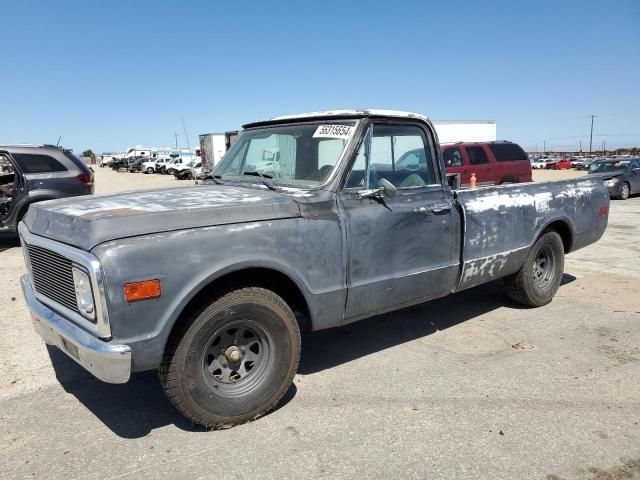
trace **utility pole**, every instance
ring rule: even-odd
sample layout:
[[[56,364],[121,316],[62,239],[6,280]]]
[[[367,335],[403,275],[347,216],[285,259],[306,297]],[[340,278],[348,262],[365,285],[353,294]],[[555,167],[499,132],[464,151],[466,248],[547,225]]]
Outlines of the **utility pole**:
[[[592,146],[593,130],[594,118],[598,117],[595,115],[590,115],[591,119],[591,123],[590,138],[590,142],[589,153],[593,152],[592,151]]]
[[[546,141],[547,140],[543,141],[543,153],[546,153]]]
[[[582,143],[580,139],[579,144],[579,152],[582,153]]]
[[[174,132],[175,142],[175,147],[177,150],[178,146],[178,138],[179,134],[176,132]]]

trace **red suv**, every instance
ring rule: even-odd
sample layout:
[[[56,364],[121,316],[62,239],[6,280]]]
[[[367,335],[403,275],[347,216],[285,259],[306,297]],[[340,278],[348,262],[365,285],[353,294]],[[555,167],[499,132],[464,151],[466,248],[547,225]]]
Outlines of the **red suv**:
[[[459,143],[442,145],[441,148],[447,173],[460,175],[460,185],[465,186],[469,185],[471,174],[475,172],[477,185],[488,185],[508,183],[528,182],[532,181],[532,173],[531,164],[527,155],[521,147],[515,143],[504,141],[492,142]]]

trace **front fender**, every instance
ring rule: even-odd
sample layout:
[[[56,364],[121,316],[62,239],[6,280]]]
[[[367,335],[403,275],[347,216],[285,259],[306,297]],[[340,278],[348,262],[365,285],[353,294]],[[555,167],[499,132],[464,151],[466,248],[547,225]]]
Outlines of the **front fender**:
[[[232,272],[247,268],[268,268],[286,275],[298,286],[307,301],[315,328],[339,325],[345,304],[344,270],[341,253],[341,236],[338,224],[329,220],[308,220],[290,219],[217,226],[127,238],[101,244],[92,250],[102,263],[107,284],[107,300],[113,338],[132,347],[135,371],[156,368],[160,363],[166,342],[176,321],[189,303],[201,290],[213,281]],[[160,279],[162,287],[162,296],[158,299],[129,303],[124,300],[123,289],[125,283],[147,279]]]

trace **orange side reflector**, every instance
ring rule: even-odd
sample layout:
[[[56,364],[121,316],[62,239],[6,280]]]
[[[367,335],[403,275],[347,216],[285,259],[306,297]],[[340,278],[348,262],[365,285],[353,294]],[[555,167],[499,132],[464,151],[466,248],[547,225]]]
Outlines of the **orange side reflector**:
[[[606,207],[601,207],[599,211],[599,215],[602,216],[606,216],[608,213],[608,208]]]
[[[125,298],[127,302],[132,302],[149,299],[159,298],[161,295],[161,287],[160,280],[156,279],[152,280],[148,280],[139,282],[134,282],[125,284],[124,289]]]

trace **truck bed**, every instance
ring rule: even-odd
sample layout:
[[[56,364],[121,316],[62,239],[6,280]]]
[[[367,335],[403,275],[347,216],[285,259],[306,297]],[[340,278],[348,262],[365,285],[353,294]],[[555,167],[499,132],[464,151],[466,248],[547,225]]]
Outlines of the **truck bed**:
[[[522,183],[458,190],[453,193],[462,217],[461,265],[459,279],[454,291],[462,290],[488,281],[515,273],[521,266],[530,248],[541,232],[553,224],[563,238],[566,253],[577,250],[598,240],[606,230],[610,195],[600,179],[580,178],[580,179],[538,183]]]

